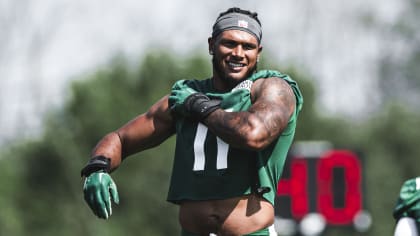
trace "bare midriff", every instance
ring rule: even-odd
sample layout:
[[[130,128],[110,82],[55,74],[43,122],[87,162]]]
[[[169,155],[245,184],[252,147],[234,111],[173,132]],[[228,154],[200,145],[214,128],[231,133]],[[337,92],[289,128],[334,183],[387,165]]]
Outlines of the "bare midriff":
[[[271,203],[266,200],[265,199],[255,195],[248,195],[244,196],[220,200],[192,201],[183,201],[180,205],[179,219],[182,228],[189,232],[207,236],[211,233],[214,233],[220,236],[242,235],[254,232],[268,227],[273,224],[274,218],[274,209]]]

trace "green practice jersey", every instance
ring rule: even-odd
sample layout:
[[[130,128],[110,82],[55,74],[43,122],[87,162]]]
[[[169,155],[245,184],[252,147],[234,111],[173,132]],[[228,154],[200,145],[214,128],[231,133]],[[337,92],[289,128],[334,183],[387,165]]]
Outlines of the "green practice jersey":
[[[410,179],[404,182],[403,186],[401,188],[399,197],[393,213],[394,218],[398,221],[401,217],[409,217],[415,220],[417,225],[417,229],[420,229],[420,177]]]
[[[274,77],[287,81],[293,90],[296,97],[296,108],[282,134],[271,144],[262,151],[252,151],[232,147],[221,139],[210,132],[204,124],[192,121],[180,116],[176,118],[176,132],[177,136],[174,162],[168,196],[168,201],[178,203],[183,200],[207,200],[222,199],[250,194],[256,187],[268,187],[270,191],[262,195],[273,204],[277,188],[278,181],[281,176],[286,156],[294,136],[298,114],[303,104],[303,99],[297,84],[288,76],[276,71],[268,70],[263,70],[254,74],[249,78],[243,81],[229,92],[220,93],[215,90],[210,79],[202,80],[181,80],[175,83],[172,89],[183,90],[194,90],[205,94],[212,99],[222,99],[221,108],[228,112],[247,111],[252,104],[250,93],[253,82],[259,79]]]

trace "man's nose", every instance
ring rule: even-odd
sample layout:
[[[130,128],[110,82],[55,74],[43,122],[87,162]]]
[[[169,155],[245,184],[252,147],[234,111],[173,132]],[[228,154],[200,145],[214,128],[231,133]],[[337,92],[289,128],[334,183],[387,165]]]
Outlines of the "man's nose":
[[[242,47],[242,45],[237,45],[234,49],[233,47],[232,55],[236,57],[244,57],[244,51]]]

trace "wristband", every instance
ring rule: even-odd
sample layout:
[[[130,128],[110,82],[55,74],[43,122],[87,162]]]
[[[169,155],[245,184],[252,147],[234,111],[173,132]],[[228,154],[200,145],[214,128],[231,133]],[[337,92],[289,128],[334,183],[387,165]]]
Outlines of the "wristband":
[[[111,161],[110,159],[104,156],[100,155],[101,156],[96,156],[91,158],[86,165],[81,171],[81,175],[82,177],[86,177],[90,175],[91,173],[96,172],[100,170],[103,170],[104,172],[108,172],[110,171],[110,167]]]
[[[217,109],[220,108],[221,100],[213,100],[206,96],[205,94],[201,93],[194,93],[187,97],[184,102],[186,110],[190,115],[193,118],[197,120],[201,120],[205,119],[208,115]]]

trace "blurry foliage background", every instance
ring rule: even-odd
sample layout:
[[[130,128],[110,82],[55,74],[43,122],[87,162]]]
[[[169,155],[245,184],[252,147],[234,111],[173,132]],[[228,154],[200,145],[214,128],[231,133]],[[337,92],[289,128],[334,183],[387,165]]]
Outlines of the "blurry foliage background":
[[[172,161],[174,138],[155,148],[128,158],[113,175],[119,189],[121,203],[113,209],[113,216],[107,221],[97,219],[84,202],[82,194],[82,181],[80,177],[80,170],[86,162],[91,150],[100,138],[146,110],[156,100],[168,93],[175,80],[186,78],[206,78],[211,74],[210,59],[203,55],[187,55],[180,57],[169,52],[151,51],[141,61],[139,65],[131,65],[123,55],[116,56],[106,65],[73,83],[65,105],[60,109],[51,111],[45,122],[44,131],[40,137],[4,147],[0,151],[0,215],[0,235],[38,235],[42,236],[55,235],[176,235],[179,231],[176,206],[165,202]],[[296,140],[326,140],[332,142],[335,147],[355,149],[361,152],[364,158],[365,208],[372,214],[373,224],[369,231],[361,235],[391,235],[394,228],[392,211],[403,181],[419,175],[420,106],[418,102],[420,91],[420,35],[418,27],[420,6],[419,0],[412,0],[403,17],[390,31],[383,32],[384,37],[390,36],[400,38],[409,52],[403,60],[393,55],[397,53],[393,47],[385,54],[380,68],[382,104],[376,113],[370,114],[367,119],[354,121],[345,117],[330,116],[319,112],[316,106],[317,93],[313,75],[307,74],[299,68],[283,68],[268,60],[262,61],[260,68],[278,69],[297,80],[304,94],[305,102],[298,125]],[[326,230],[325,235],[356,235],[352,229],[336,228]]]
[[[140,65],[131,65],[121,56],[117,56],[108,64],[87,77],[74,83],[67,101],[61,110],[52,110],[45,124],[45,131],[41,137],[5,148],[0,161],[0,235],[176,235],[179,231],[176,206],[165,201],[172,161],[174,138],[155,148],[128,158],[113,176],[119,188],[121,203],[114,207],[114,215],[107,221],[97,219],[84,202],[81,189],[80,169],[84,166],[91,150],[101,137],[144,111],[155,101],[166,94],[175,80],[183,78],[205,78],[210,75],[211,69],[207,56],[191,55],[181,59],[166,52],[154,51],[145,56]],[[329,140],[337,147],[354,148],[361,151],[364,156],[364,172],[366,207],[373,216],[373,227],[364,235],[390,235],[393,229],[393,220],[391,214],[401,184],[405,179],[418,175],[418,158],[420,154],[418,147],[420,120],[420,114],[413,111],[403,104],[392,103],[366,121],[356,123],[346,119],[329,117],[325,114],[319,114],[314,104],[317,94],[310,75],[301,74],[296,68],[279,69],[297,79],[305,98],[304,108],[301,114],[297,131],[296,140]],[[325,235],[354,235],[351,230],[338,228],[325,231]],[[260,68],[280,68],[262,61]]]

